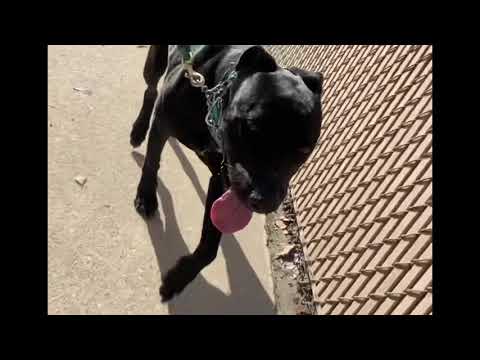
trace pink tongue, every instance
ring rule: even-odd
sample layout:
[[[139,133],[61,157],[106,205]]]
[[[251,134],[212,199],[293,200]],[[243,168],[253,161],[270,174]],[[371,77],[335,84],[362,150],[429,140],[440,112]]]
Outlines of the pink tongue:
[[[249,222],[252,216],[252,211],[245,207],[231,189],[229,189],[219,198],[213,203],[210,214],[212,222],[222,233],[228,233],[230,234],[238,231],[244,228]]]

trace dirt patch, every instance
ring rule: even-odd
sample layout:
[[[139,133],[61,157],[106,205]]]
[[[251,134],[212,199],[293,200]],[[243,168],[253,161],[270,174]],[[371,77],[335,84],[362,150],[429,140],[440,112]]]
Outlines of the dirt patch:
[[[315,315],[316,311],[312,301],[313,299],[311,285],[302,246],[300,241],[296,219],[290,194],[290,192],[282,205],[277,211],[267,215],[266,220],[267,245],[269,250],[271,262],[274,287],[274,292],[278,315]]]

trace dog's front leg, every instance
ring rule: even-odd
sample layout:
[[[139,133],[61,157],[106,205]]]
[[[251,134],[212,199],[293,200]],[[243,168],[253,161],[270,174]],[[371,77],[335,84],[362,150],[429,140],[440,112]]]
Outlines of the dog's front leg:
[[[163,283],[160,289],[160,294],[162,298],[162,302],[168,301],[183,290],[198,274],[204,268],[214,260],[216,256],[221,238],[221,233],[212,223],[210,217],[210,212],[213,202],[222,195],[224,188],[222,177],[219,175],[214,175],[210,178],[203,222],[202,232],[199,245],[192,254],[182,257],[170,271],[166,275],[163,279]]]
[[[145,159],[142,169],[142,175],[137,190],[136,199],[135,197],[134,204],[135,208],[139,214],[147,218],[151,217],[154,214],[158,207],[158,202],[156,197],[157,177],[161,154],[164,147],[165,143],[169,136],[166,121],[161,112],[159,112],[154,120],[151,130],[150,130]]]

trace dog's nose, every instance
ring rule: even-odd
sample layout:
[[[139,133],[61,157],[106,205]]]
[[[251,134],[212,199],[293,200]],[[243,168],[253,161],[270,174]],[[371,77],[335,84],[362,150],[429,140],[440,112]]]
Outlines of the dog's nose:
[[[249,204],[253,211],[259,211],[261,210],[261,206],[264,199],[257,191],[253,191],[249,196]]]

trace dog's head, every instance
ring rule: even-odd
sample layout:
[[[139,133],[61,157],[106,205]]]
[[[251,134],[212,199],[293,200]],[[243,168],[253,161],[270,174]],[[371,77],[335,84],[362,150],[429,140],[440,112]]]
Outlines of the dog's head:
[[[286,69],[278,67],[274,59],[259,45],[247,50],[241,57],[237,65],[238,79],[232,87],[228,106],[224,110],[223,134],[225,155],[229,164],[228,175],[233,189],[241,200],[252,210],[259,213],[267,213],[276,210],[286,196],[290,179],[310,155],[318,140],[322,121],[321,98],[323,78],[321,74],[293,68]]]

